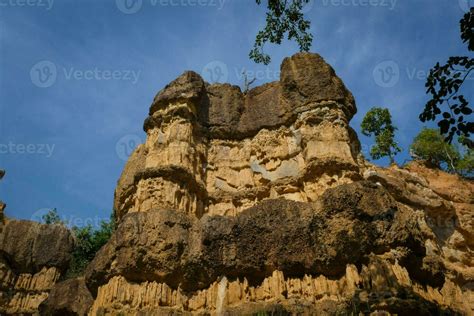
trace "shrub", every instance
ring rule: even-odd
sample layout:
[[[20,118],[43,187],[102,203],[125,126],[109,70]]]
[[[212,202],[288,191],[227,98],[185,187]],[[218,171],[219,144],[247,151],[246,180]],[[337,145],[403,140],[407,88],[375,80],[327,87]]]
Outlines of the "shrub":
[[[460,157],[458,150],[452,145],[447,143],[437,129],[424,128],[415,138],[410,148],[410,155],[415,159],[425,160],[430,165],[441,169],[445,169],[452,172],[456,170],[455,166]]]

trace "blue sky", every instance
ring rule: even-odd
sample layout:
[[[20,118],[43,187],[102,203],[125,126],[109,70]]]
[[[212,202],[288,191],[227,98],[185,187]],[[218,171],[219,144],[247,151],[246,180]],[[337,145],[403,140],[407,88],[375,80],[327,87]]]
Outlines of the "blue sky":
[[[7,203],[6,216],[37,220],[46,209],[57,208],[63,218],[76,225],[107,219],[112,210],[113,192],[127,155],[136,143],[145,139],[142,124],[154,96],[163,86],[187,69],[202,73],[207,80],[219,80],[242,85],[241,71],[258,78],[256,84],[278,80],[280,60],[298,51],[296,45],[286,42],[280,46],[267,46],[266,50],[273,58],[269,66],[256,65],[247,58],[258,30],[264,25],[264,7],[258,7],[253,0],[131,0],[126,3],[122,0],[0,0],[0,167],[8,171],[0,186],[0,199]],[[399,129],[397,139],[405,151],[396,157],[399,164],[409,158],[407,149],[413,138],[423,125],[417,118],[427,100],[424,84],[427,72],[437,61],[444,62],[449,56],[469,54],[459,38],[459,21],[469,4],[467,0],[315,0],[306,9],[306,16],[311,20],[314,39],[311,51],[321,54],[333,66],[355,97],[359,111],[350,124],[358,131],[365,153],[372,142],[360,134],[359,126],[364,113],[373,106],[388,106]],[[217,65],[222,70],[210,78],[208,70],[213,70]]]

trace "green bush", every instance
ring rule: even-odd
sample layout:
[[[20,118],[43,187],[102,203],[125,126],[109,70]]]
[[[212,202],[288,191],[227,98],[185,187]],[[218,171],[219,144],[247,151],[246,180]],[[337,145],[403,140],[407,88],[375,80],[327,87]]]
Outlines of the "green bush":
[[[474,173],[474,150],[462,144],[466,143],[462,137],[458,140],[457,145],[447,143],[444,138],[437,129],[424,128],[415,138],[410,148],[410,154],[415,159],[426,161],[430,166],[445,170],[449,172],[457,173],[462,176],[467,177],[472,177]]]
[[[45,224],[65,224],[60,218],[56,208],[49,210],[44,216],[43,214],[42,219]]]
[[[460,157],[458,150],[452,145],[447,143],[437,129],[424,128],[415,138],[410,148],[410,155],[416,159],[425,160],[430,165],[434,167],[445,169],[449,171],[454,172],[456,168],[455,165]]]

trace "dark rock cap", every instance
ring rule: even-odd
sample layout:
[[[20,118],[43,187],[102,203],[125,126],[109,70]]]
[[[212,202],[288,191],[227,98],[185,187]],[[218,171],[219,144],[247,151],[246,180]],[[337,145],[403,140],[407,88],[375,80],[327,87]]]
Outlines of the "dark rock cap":
[[[176,79],[170,83],[156,95],[150,109],[150,115],[162,107],[172,102],[176,102],[180,100],[192,100],[194,101],[198,100],[203,92],[204,86],[204,81],[200,75],[193,71],[186,71]]]
[[[293,107],[298,107],[312,102],[331,101],[337,101],[343,104],[349,121],[356,112],[356,108],[354,99],[352,95],[347,89],[342,81],[336,74],[334,70],[320,55],[311,53],[298,53],[290,57],[285,58],[281,65],[280,85],[282,86],[282,97]]]
[[[273,82],[262,85],[243,93],[238,86],[227,84],[206,84],[198,73],[187,71],[160,91],[154,100],[150,110],[150,116],[145,122],[144,126],[145,132],[157,123],[162,121],[153,114],[171,103],[181,101],[190,102],[197,108],[196,118],[207,131],[211,138],[234,139],[240,139],[254,136],[261,128],[275,128],[292,123],[302,109],[310,109],[320,107],[322,102],[329,101],[336,102],[342,109],[348,122],[356,112],[356,105],[353,97],[331,66],[327,64],[320,55],[312,53],[299,53],[283,60],[281,67],[280,81]]]

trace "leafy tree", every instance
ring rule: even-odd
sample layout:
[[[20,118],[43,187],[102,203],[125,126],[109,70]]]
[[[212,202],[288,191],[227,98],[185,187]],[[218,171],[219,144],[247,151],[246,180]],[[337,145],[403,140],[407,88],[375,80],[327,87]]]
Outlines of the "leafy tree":
[[[465,153],[461,153],[461,157],[458,162],[457,161],[456,167],[458,174],[459,174],[465,177],[472,178],[474,177],[474,149],[468,145],[469,143],[470,142],[466,142],[464,137],[460,137],[459,142],[459,143],[464,145],[463,152]]]
[[[115,229],[115,220],[113,214],[112,214],[109,221],[101,221],[100,226],[100,228],[94,232],[94,238],[93,236],[94,243],[98,251],[110,238]]]
[[[474,68],[474,58],[455,56],[449,58],[445,66],[438,63],[431,69],[426,83],[427,93],[431,94],[431,99],[427,102],[423,111],[419,117],[422,122],[433,121],[439,118],[438,125],[442,134],[446,136],[446,140],[451,143],[455,135],[469,137],[474,131],[474,123],[467,118],[473,111],[465,97],[460,90]],[[310,27],[310,21],[306,20],[302,11],[304,5],[308,4],[310,0],[266,0],[267,5],[266,22],[264,29],[258,32],[253,48],[249,54],[249,58],[259,63],[269,64],[271,60],[270,56],[264,53],[263,48],[266,43],[280,44],[285,36],[290,40],[295,39],[301,51],[308,51],[311,47],[313,36],[309,31]],[[466,43],[469,51],[474,51],[474,7],[462,17],[460,24],[461,40]],[[470,148],[474,148],[474,142],[468,142]],[[256,0],[257,5],[261,4],[263,0]],[[390,138],[387,133],[386,138]]]
[[[76,245],[73,253],[73,257],[66,277],[69,278],[78,276],[82,274],[89,263],[104,244],[110,239],[115,227],[115,221],[112,214],[110,221],[101,221],[99,229],[94,229],[90,224],[84,227],[73,227],[72,230],[76,239]]]
[[[70,278],[81,275],[85,269],[87,265],[93,258],[95,253],[92,239],[93,233],[92,227],[93,226],[89,225],[84,227],[73,227],[72,230],[75,237],[75,246],[72,259],[70,263],[69,268],[67,272],[66,278]]]
[[[473,178],[474,176],[474,152],[471,148],[469,151],[463,158],[459,160],[456,166],[458,174],[459,174],[467,178]]]
[[[288,40],[295,39],[298,44],[301,51],[309,51],[313,38],[312,34],[307,31],[310,29],[310,21],[304,19],[304,15],[302,12],[303,6],[307,4],[310,0],[267,0],[266,25],[264,29],[259,31],[255,39],[254,48],[249,52],[249,57],[257,63],[262,63],[266,65],[270,63],[271,59],[269,55],[263,52],[264,45],[268,42],[280,45],[286,33]],[[262,0],[256,0],[257,5],[261,4]]]
[[[431,94],[431,98],[426,104],[424,110],[419,117],[422,122],[429,121],[434,121],[438,116],[442,114],[442,118],[438,123],[441,133],[446,136],[446,140],[451,143],[455,134],[459,136],[462,135],[468,137],[474,132],[474,122],[466,120],[466,116],[470,115],[473,111],[469,105],[469,103],[461,92],[461,89],[466,80],[474,69],[474,58],[464,56],[462,57],[457,56],[449,58],[446,64],[441,66],[439,62],[431,69],[426,83],[427,93]],[[471,8],[460,21],[461,38],[463,42],[467,44],[469,51],[474,51],[474,8]],[[444,108],[443,112],[440,107]]]
[[[454,172],[465,177],[474,177],[474,150],[466,145],[469,143],[465,141],[464,137],[460,137],[457,142],[458,146],[448,143],[441,134],[439,130],[435,129],[424,128],[415,138],[410,148],[410,154],[415,159],[425,160],[430,166],[442,169],[450,172]]]
[[[410,155],[415,159],[419,159],[424,160],[431,166],[439,168],[445,167],[449,171],[456,172],[456,164],[460,157],[459,151],[451,144],[447,143],[443,137],[437,129],[424,128],[415,138],[410,147]]]
[[[42,221],[46,224],[66,224],[60,218],[56,208],[50,209],[47,213],[42,216]]]
[[[386,156],[390,158],[390,163],[394,164],[394,156],[402,150],[394,140],[395,132],[397,129],[392,123],[391,115],[388,109],[384,108],[374,107],[366,114],[361,124],[362,133],[366,136],[375,136],[375,140],[376,144],[371,148],[370,154],[373,159],[379,159]]]

